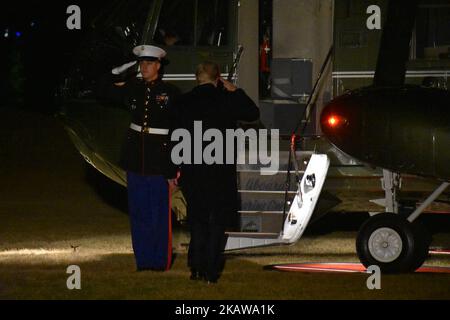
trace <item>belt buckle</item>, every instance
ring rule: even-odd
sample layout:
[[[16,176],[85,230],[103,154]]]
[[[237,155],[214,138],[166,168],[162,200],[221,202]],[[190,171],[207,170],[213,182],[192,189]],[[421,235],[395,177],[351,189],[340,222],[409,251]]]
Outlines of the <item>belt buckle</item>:
[[[143,127],[142,132],[145,133],[150,134],[150,128],[146,127]]]

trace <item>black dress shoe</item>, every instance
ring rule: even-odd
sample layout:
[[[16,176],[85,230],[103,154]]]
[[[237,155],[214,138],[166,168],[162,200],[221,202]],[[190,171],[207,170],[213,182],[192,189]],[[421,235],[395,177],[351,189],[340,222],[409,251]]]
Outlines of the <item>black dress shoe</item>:
[[[147,268],[137,268],[137,272],[153,271],[160,272],[164,272],[167,270],[164,268],[155,268],[149,267]]]
[[[204,278],[204,279],[207,283],[208,284],[216,284],[218,281],[218,277],[216,276],[212,276],[206,275]]]
[[[198,271],[194,270],[192,270],[191,273],[190,280],[195,280],[193,281],[202,280],[205,278],[204,274]]]

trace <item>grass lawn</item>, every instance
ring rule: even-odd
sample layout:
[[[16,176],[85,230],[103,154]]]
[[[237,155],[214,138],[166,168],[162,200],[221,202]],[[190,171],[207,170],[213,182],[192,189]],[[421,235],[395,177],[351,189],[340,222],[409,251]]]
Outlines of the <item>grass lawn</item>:
[[[219,299],[450,299],[450,275],[425,274],[387,275],[382,277],[382,290],[371,291],[366,288],[367,274],[314,274],[265,271],[263,267],[274,263],[301,262],[357,262],[354,245],[356,230],[327,231],[322,234],[310,231],[299,243],[291,247],[258,249],[228,254],[224,274],[217,285],[208,286],[204,283],[190,281],[186,261],[186,247],[181,245],[188,242],[187,233],[178,228],[173,236],[177,256],[173,268],[168,273],[136,272],[131,247],[128,218],[121,205],[112,205],[87,178],[84,162],[70,143],[62,128],[52,118],[25,113],[5,112],[0,124],[0,136],[9,138],[1,141],[0,174],[2,181],[0,188],[0,299],[172,299],[176,300]],[[68,265],[78,265],[81,269],[81,290],[70,291],[66,287]],[[434,245],[450,247],[450,230],[435,233]],[[435,256],[426,261],[427,265],[450,266],[450,256]],[[23,128],[11,125],[22,122]],[[115,190],[120,195],[124,190]]]
[[[371,291],[366,288],[367,274],[314,274],[268,271],[263,270],[264,265],[276,263],[321,261],[322,262],[342,261],[353,262],[357,260],[352,248],[353,234],[340,232],[316,238],[310,236],[293,247],[250,250],[246,252],[229,254],[224,274],[217,285],[208,285],[202,282],[189,281],[189,272],[186,266],[186,253],[180,249],[172,269],[167,273],[153,272],[136,272],[133,257],[129,247],[128,236],[89,238],[77,240],[79,247],[76,252],[62,242],[52,244],[51,251],[37,251],[25,252],[17,251],[3,252],[0,256],[0,298],[5,299],[168,299],[172,300],[223,299],[417,299],[450,299],[450,275],[423,274],[389,275],[382,276],[382,290]],[[80,266],[82,290],[69,291],[66,287],[67,267],[73,264]],[[449,265],[449,258],[431,258],[426,265]]]

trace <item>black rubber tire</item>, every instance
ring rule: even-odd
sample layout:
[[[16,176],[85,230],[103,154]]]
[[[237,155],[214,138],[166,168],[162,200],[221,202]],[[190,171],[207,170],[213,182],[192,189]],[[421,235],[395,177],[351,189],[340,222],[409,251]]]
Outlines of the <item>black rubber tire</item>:
[[[422,265],[428,254],[428,248],[429,244],[421,226],[410,223],[404,218],[392,213],[384,213],[372,217],[363,224],[359,231],[356,242],[356,248],[358,256],[362,264],[367,267],[374,265],[378,265],[383,273],[399,273],[412,272]],[[369,240],[373,232],[381,228],[390,228],[396,231],[400,236],[402,240],[402,251],[399,257],[394,261],[387,263],[381,262],[372,256],[369,249]]]

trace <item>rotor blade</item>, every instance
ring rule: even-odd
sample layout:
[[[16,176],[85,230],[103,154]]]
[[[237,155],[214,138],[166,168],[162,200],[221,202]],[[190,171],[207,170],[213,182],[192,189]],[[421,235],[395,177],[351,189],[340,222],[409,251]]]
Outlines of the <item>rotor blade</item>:
[[[416,13],[418,4],[418,0],[389,0],[387,16],[384,26],[380,46],[374,82],[374,86],[399,86],[404,84],[405,80],[406,66],[409,56],[410,42],[415,22]]]

